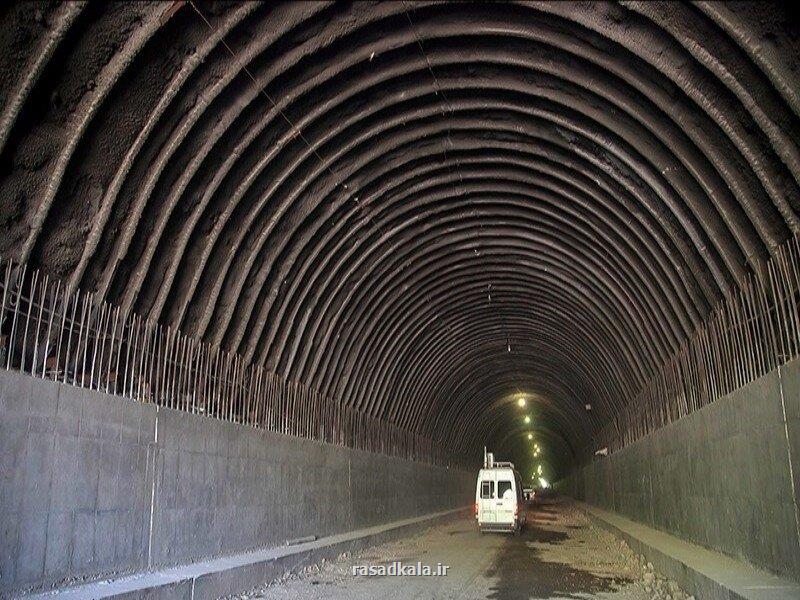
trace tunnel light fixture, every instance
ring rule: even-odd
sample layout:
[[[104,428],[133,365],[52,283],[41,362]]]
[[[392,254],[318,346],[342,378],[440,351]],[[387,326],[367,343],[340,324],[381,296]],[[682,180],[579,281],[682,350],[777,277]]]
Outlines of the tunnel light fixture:
[[[522,408],[523,406],[524,408],[526,404],[526,400],[525,397],[520,397],[517,401],[518,406]]]
[[[526,424],[530,424],[531,420],[531,417],[527,415],[524,417],[524,421]]]
[[[537,468],[537,473],[538,475],[542,475],[543,470],[542,465],[538,465]]]
[[[532,433],[528,433],[528,436],[527,436],[529,440],[532,440],[533,439],[533,435]]]

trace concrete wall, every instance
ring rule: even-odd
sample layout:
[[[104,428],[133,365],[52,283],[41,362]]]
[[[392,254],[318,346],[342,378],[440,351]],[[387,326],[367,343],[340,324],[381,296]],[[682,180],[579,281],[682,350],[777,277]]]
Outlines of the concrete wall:
[[[470,504],[475,474],[298,439],[143,404],[2,370],[0,374],[0,596],[11,590],[37,588],[106,574],[131,572],[282,543],[288,539],[312,535],[321,536]]]
[[[770,571],[800,580],[800,506],[797,501],[800,490],[800,360],[795,360],[776,371],[616,452],[581,469],[559,484],[559,488],[566,493],[703,546],[717,550]]]

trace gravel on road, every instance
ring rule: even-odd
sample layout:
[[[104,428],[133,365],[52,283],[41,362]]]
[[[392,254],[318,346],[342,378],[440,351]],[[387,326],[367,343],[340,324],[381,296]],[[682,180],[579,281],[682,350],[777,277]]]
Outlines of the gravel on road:
[[[304,600],[309,599],[450,599],[554,599],[597,598],[609,600],[687,600],[692,599],[675,584],[654,571],[653,566],[632,552],[627,545],[608,532],[593,525],[583,511],[569,501],[555,499],[533,503],[529,508],[527,528],[519,535],[480,533],[473,519],[465,518],[428,528],[416,535],[306,567],[301,573],[287,573],[257,590],[241,595],[236,599]],[[387,568],[398,560],[405,565],[429,565],[434,572],[439,563],[449,567],[445,576],[368,576],[354,574],[354,567]]]

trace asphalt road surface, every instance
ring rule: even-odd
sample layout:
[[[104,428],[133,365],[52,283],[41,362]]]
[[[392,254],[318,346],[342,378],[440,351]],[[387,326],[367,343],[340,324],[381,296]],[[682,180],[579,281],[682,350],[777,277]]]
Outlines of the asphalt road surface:
[[[473,519],[464,518],[428,529],[415,536],[367,549],[357,554],[340,556],[338,560],[308,567],[303,573],[284,577],[239,598],[278,599],[437,599],[556,599],[597,598],[619,600],[684,600],[689,597],[672,582],[664,580],[611,534],[592,525],[581,511],[570,503],[556,500],[534,504],[529,508],[527,529],[520,535],[479,533]],[[449,567],[444,576],[375,576],[355,575],[353,568],[374,566],[375,570],[388,569],[396,560],[407,566],[428,565],[434,572],[440,563]]]

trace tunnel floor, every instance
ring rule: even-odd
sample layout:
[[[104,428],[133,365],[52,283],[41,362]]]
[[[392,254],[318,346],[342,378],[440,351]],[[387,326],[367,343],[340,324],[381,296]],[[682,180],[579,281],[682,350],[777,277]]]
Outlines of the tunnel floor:
[[[592,525],[581,510],[569,502],[556,499],[534,503],[529,508],[527,529],[519,536],[479,533],[473,520],[466,518],[431,528],[413,537],[366,549],[353,555],[342,555],[335,561],[309,567],[301,574],[287,575],[257,591],[237,597],[243,599],[304,599],[308,598],[357,599],[389,598],[548,599],[595,598],[621,600],[683,600],[689,597],[674,583],[662,578],[611,534]],[[439,562],[449,567],[445,576],[355,576],[353,567],[386,567],[399,560],[404,565],[429,565],[434,572]]]

